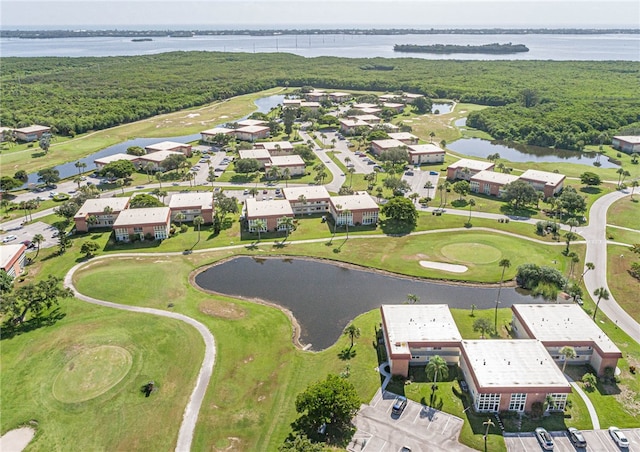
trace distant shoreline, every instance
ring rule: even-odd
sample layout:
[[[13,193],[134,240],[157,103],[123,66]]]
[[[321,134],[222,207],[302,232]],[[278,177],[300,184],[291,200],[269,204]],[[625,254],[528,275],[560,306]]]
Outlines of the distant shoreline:
[[[464,45],[442,44],[427,45],[399,44],[394,45],[394,52],[419,53],[449,54],[464,53],[497,54],[508,54],[528,52],[529,48],[522,44],[513,44],[509,43],[505,44],[493,43],[492,44],[476,45]]]
[[[445,34],[454,35],[528,35],[532,34],[543,35],[571,35],[640,34],[640,29],[611,28],[607,29],[589,28],[499,28],[470,29],[466,28],[446,29],[417,29],[413,28],[405,29],[394,28],[386,29],[375,28],[369,29],[271,29],[205,30],[119,30],[115,29],[89,30],[0,30],[0,38],[43,39],[94,37],[180,37],[229,35],[250,36],[307,35],[441,35]]]

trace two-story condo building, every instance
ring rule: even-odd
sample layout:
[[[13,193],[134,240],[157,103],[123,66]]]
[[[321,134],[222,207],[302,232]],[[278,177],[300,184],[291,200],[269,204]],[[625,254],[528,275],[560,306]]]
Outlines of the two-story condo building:
[[[180,213],[184,215],[183,221],[191,222],[195,218],[199,216],[203,218],[205,224],[213,223],[214,205],[212,196],[210,192],[190,192],[188,193],[178,193],[172,194],[169,203],[169,208],[171,212],[171,217],[172,221],[176,221],[176,216]]]
[[[366,192],[362,192],[353,195],[337,196],[331,197],[329,203],[330,212],[336,225],[368,225],[377,224],[379,212],[379,207],[373,198]]]
[[[121,212],[129,207],[130,197],[110,197],[108,198],[103,198],[89,199],[85,201],[74,217],[75,228],[77,232],[87,232],[91,229],[98,228],[112,227]]]
[[[171,215],[169,207],[154,207],[150,208],[146,208],[128,209],[121,211],[113,225],[116,240],[127,242],[131,240],[143,240],[148,237],[155,240],[162,240],[167,238],[169,234]]]
[[[264,222],[261,228],[261,232],[286,230],[286,226],[281,221],[283,217],[295,217],[289,201],[284,199],[280,200],[267,200],[259,201],[254,198],[247,198],[245,201],[245,218],[250,232],[256,232],[260,225],[260,221]]]
[[[292,208],[295,215],[312,214],[319,214],[326,213],[329,209],[329,205],[330,195],[324,186],[289,187],[282,190],[285,199],[290,202]]]

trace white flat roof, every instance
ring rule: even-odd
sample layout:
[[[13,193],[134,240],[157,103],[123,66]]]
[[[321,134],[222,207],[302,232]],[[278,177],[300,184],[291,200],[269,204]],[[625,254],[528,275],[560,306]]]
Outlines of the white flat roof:
[[[406,304],[381,306],[385,328],[389,342],[392,347],[399,343],[436,342],[447,342],[451,341],[458,342],[462,339],[448,306],[444,304],[433,305]]]
[[[373,197],[365,192],[361,194],[338,196],[334,196],[330,198],[330,202],[336,210],[338,210],[336,206],[340,204],[341,208],[340,211],[348,210],[352,211],[363,210],[369,210],[380,209]]]
[[[367,107],[363,108],[360,108],[358,109],[364,113],[371,114],[373,114],[381,112],[381,110],[379,107]]]
[[[175,142],[169,141],[165,141],[154,144],[145,147],[145,149],[151,149],[155,151],[162,151],[171,150],[176,148],[180,148],[190,146],[190,145],[182,143]]]
[[[417,154],[436,154],[445,153],[445,151],[436,145],[429,143],[430,144],[409,145],[408,148],[410,154],[414,153]]]
[[[270,151],[277,151],[278,147],[282,150],[293,150],[293,145],[288,141],[279,141],[275,142],[261,142],[254,145],[255,148],[263,148]]]
[[[471,177],[471,180],[476,181],[487,182],[505,185],[514,181],[520,177],[514,175],[498,172],[487,170],[483,170]]]
[[[339,122],[343,125],[348,126],[346,127],[366,126],[370,126],[370,124],[364,121],[357,119],[340,119]]]
[[[302,101],[300,104],[301,107],[316,108],[320,107],[321,104],[319,102],[311,101]]]
[[[604,352],[620,352],[619,348],[613,342],[597,325],[585,311],[578,304],[517,304],[512,306],[512,309],[529,330],[535,338],[543,342],[553,342],[570,344],[570,342],[581,342],[588,341],[597,344],[598,348]]]
[[[270,158],[270,154],[268,150],[260,148],[254,148],[256,149],[244,150],[239,150],[239,157],[242,159],[248,159],[267,160]]]
[[[640,144],[640,136],[615,136],[612,138],[620,140],[633,144]]]
[[[486,339],[482,340],[462,340],[462,350],[468,366],[475,376],[479,389],[504,388],[513,388],[513,392],[518,392],[518,389],[549,387],[560,389],[564,392],[570,392],[570,385],[559,368],[540,341],[527,339],[509,340],[497,340]]]
[[[519,176],[522,179],[524,179],[536,181],[543,182],[550,185],[556,186],[565,179],[565,175],[558,173],[549,172],[529,169]]]
[[[130,201],[130,197],[111,197],[107,198],[87,199],[75,215],[76,218],[83,218],[89,215],[104,212],[105,208],[110,207],[115,212],[119,212],[125,209]]]
[[[269,127],[265,126],[257,125],[251,125],[247,126],[244,126],[234,130],[237,132],[252,133],[257,133],[265,130],[269,130]]]
[[[135,225],[151,224],[164,223],[168,220],[170,213],[169,207],[154,207],[148,208],[125,209],[119,214],[113,225],[114,228]]]
[[[301,156],[294,154],[295,155],[271,156],[270,159],[270,166],[296,166],[305,165],[305,163]]]
[[[15,129],[16,132],[23,133],[31,133],[43,131],[49,131],[51,127],[39,125],[32,125],[26,127]]]
[[[238,121],[235,123],[242,127],[247,126],[258,126],[267,124],[267,121],[261,120],[257,120],[248,119],[244,120]]]
[[[483,161],[468,159],[461,159],[448,166],[451,168],[469,168],[470,170],[474,170],[478,171],[487,170],[493,167],[495,163]]]
[[[190,192],[188,193],[176,193],[171,195],[169,203],[169,207],[172,209],[176,209],[197,206],[203,209],[209,209],[213,208],[213,199],[210,192]]]
[[[402,147],[406,147],[408,146],[404,143],[396,139],[385,139],[383,140],[373,140],[371,141],[372,145],[374,144],[378,147],[384,149],[389,149]]]
[[[377,108],[379,107],[375,104],[367,103],[357,103],[353,105],[354,110],[355,109],[370,108]]]
[[[399,141],[406,140],[418,140],[418,137],[408,132],[399,132],[395,133],[388,133],[388,136],[392,139],[401,140]]]
[[[383,103],[383,106],[389,108],[395,108],[404,107],[404,104],[400,103],[387,102]]]
[[[254,198],[247,198],[245,201],[247,216],[248,219],[276,216],[280,217],[285,216],[293,216],[293,210],[288,200],[269,200],[259,201]]]
[[[221,127],[214,127],[216,128],[209,129],[201,132],[201,134],[210,135],[224,134],[228,134],[233,133],[234,129],[225,128]]]
[[[352,95],[350,93],[342,92],[332,92],[331,91],[330,96],[334,96],[341,97],[348,96]]]
[[[407,98],[414,99],[422,97],[425,97],[421,94],[407,93],[405,93],[404,92],[403,97]]]
[[[168,157],[172,155],[184,155],[180,152],[164,150],[160,151],[152,152],[153,153],[143,155],[138,157],[139,160],[143,160],[158,163],[164,161]]]
[[[104,157],[95,159],[94,163],[104,164],[105,165],[109,163],[121,160],[125,160],[132,161],[136,160],[140,157],[132,155],[123,153],[114,154],[109,156]]]
[[[15,257],[17,255],[27,248],[22,243],[18,244],[0,245],[0,268],[5,269],[8,265]]]
[[[365,115],[360,115],[354,116],[354,118],[359,120],[366,121],[379,121],[382,119],[377,116],[372,114],[363,114]]]
[[[282,189],[285,199],[292,201],[297,201],[300,196],[304,195],[307,201],[313,201],[323,199],[328,199],[330,196],[328,192],[324,186],[305,186],[303,187],[290,187]]]

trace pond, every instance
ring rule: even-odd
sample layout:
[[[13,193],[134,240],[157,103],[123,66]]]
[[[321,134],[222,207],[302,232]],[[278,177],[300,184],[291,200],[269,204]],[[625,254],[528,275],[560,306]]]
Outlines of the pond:
[[[446,304],[451,307],[469,309],[472,303],[480,309],[494,308],[498,288],[447,284],[395,276],[317,260],[305,259],[236,257],[208,268],[196,276],[195,281],[199,287],[226,295],[251,299],[259,299],[282,306],[290,310],[300,325],[300,343],[311,344],[312,350],[322,350],[334,344],[350,321],[359,315],[386,304],[400,304],[406,302],[409,293],[419,296],[421,304]],[[501,307],[509,307],[514,304],[535,302],[531,296],[520,293],[515,288],[503,288],[501,295]]]
[[[464,155],[486,158],[489,154],[499,153],[501,158],[513,162],[559,162],[579,164],[593,166],[597,158],[597,153],[590,153],[558,149],[552,149],[548,148],[495,141],[490,141],[477,138],[463,138],[447,144],[447,148]],[[609,161],[606,156],[601,156],[600,161],[602,168],[617,168],[617,165]],[[455,126],[463,126],[461,118],[455,122]]]
[[[110,146],[79,160],[87,165],[84,171],[94,170],[94,160],[97,159],[120,153],[126,153],[127,148],[133,146],[138,146],[143,147],[164,141],[171,141],[185,143],[196,141],[200,139],[200,133],[191,135],[156,138],[136,138]],[[254,102],[257,108],[257,112],[267,113],[276,106],[282,103],[284,99],[284,95],[273,95],[258,99]],[[76,161],[63,164],[55,167],[60,173],[60,179],[72,177],[78,174],[78,170],[75,166]],[[28,175],[28,182],[22,187],[38,183],[38,178],[37,173],[32,173]],[[246,119],[249,115],[237,120]],[[213,126],[206,128],[212,128]]]
[[[432,103],[432,110],[431,108],[432,113],[437,114],[444,114],[449,113],[452,111],[453,105],[452,103]]]

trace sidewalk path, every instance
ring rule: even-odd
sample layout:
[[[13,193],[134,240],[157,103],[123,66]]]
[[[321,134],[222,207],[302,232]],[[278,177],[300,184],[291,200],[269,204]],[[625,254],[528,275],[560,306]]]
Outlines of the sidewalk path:
[[[592,430],[600,430],[600,424],[598,416],[594,406],[591,401],[588,397],[580,387],[572,378],[565,374],[565,376],[569,382],[572,387],[581,398],[584,402],[588,410],[592,423]]]

